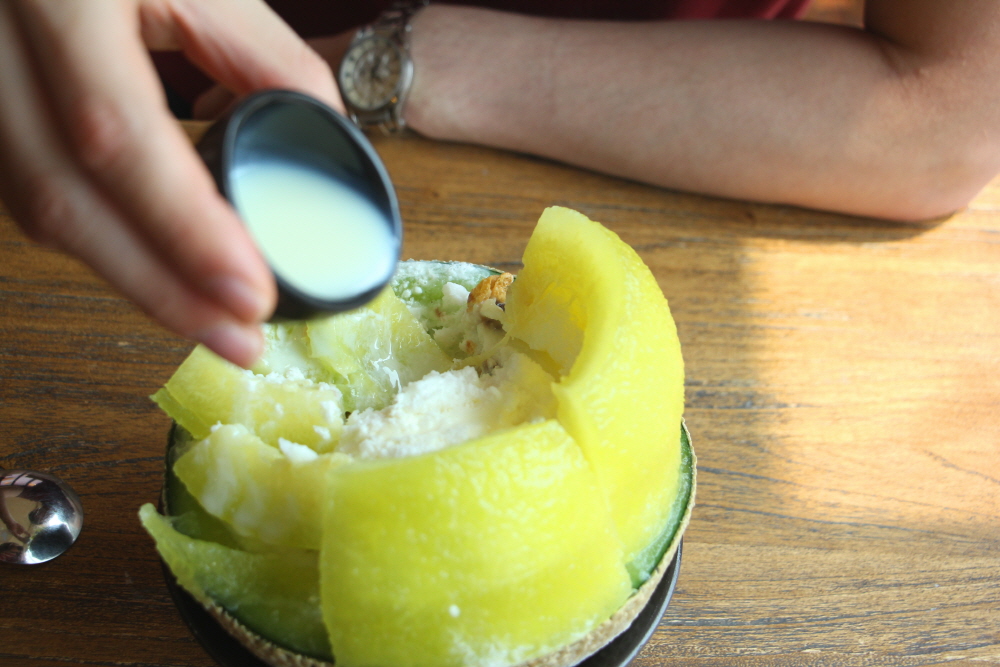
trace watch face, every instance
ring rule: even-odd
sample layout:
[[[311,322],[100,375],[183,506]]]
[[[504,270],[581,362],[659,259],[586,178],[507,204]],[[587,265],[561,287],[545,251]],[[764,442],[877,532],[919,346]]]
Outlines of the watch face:
[[[370,111],[384,106],[393,100],[397,94],[401,77],[403,59],[399,48],[386,38],[376,35],[356,43],[349,49],[342,62],[340,70],[341,93],[349,104],[361,110]]]

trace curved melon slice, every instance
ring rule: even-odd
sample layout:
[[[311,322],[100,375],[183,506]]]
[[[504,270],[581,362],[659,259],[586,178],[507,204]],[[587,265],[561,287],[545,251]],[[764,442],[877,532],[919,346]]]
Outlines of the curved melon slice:
[[[275,447],[281,438],[308,446],[318,452],[330,451],[338,440],[343,423],[340,391],[333,386],[313,382],[304,378],[298,380],[285,378],[280,382],[238,367],[224,360],[202,346],[197,346],[168,381],[152,398],[172,419],[198,439],[206,438],[215,424],[241,424],[252,430],[266,443]]]
[[[291,550],[266,554],[251,554],[210,542],[191,538],[175,530],[170,520],[158,514],[151,504],[141,506],[139,514],[142,524],[153,538],[160,554],[181,586],[207,607],[218,605],[238,618],[244,625],[263,636],[280,638],[281,642],[293,651],[325,660],[331,659],[329,643],[322,620],[319,599],[319,585],[316,553]]]
[[[237,534],[270,544],[318,550],[322,531],[322,509],[327,469],[340,464],[348,457],[337,453],[318,455],[295,449],[299,445],[285,444],[285,451],[302,458],[295,461],[278,449],[270,446],[241,425],[225,425],[214,430],[209,436],[190,447],[174,464],[174,473],[192,495],[207,512],[229,524]]]
[[[627,560],[640,581],[647,576],[650,564],[635,560],[663,531],[680,484],[680,428],[683,405],[683,364],[676,329],[667,304],[651,272],[632,249],[609,230],[572,210],[553,207],[543,213],[523,255],[524,267],[508,292],[506,330],[535,349],[546,353],[560,365],[565,376],[554,388],[559,405],[558,419],[582,449],[595,472],[624,546]]]
[[[459,446],[412,458],[358,462],[331,470],[320,567],[323,611],[337,663],[344,666],[447,667],[469,665],[511,665],[542,655],[582,636],[613,614],[633,591],[621,549],[595,477],[577,447],[558,423],[553,420],[517,427]]]

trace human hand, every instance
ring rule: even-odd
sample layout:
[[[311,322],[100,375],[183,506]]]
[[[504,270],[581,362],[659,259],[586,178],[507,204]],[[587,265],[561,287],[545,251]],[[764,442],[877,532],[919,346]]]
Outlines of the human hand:
[[[169,112],[147,50],[179,50],[212,77],[239,95],[266,88],[294,88],[342,108],[328,65],[259,0],[0,0],[0,195],[24,231],[35,240],[77,256],[168,329],[201,342],[225,358],[244,366],[252,364],[263,350],[259,322],[269,316],[277,296],[269,270],[231,207],[218,193],[207,170]]]

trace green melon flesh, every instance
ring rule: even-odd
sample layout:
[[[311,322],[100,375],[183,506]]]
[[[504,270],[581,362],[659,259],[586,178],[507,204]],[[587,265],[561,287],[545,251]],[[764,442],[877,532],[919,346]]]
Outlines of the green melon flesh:
[[[498,274],[498,270],[478,265],[459,262],[435,261],[409,261],[400,262],[392,283],[392,289],[399,298],[409,305],[433,306],[441,303],[443,296],[443,286],[448,282],[463,286],[469,292],[484,278]]]
[[[443,371],[452,367],[452,360],[439,348],[402,301],[391,290],[387,290],[374,301],[364,308],[337,316],[310,322],[307,327],[311,355],[330,371],[337,386],[344,392],[344,407],[349,412],[369,408],[380,409],[389,404],[399,388],[433,371]]]
[[[154,539],[159,553],[181,586],[204,604],[215,603],[231,613],[250,629],[295,652],[327,660],[331,659],[331,652],[320,609],[317,560],[315,552],[287,550],[266,554],[250,554],[210,542],[190,538],[174,529],[170,520],[158,514],[152,505],[146,504],[139,510],[142,524]]]

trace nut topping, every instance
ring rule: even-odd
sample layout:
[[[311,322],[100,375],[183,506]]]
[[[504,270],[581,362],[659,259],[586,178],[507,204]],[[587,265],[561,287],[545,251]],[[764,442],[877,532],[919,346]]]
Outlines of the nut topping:
[[[471,312],[475,305],[482,303],[490,299],[494,300],[496,304],[502,308],[506,300],[506,296],[507,290],[514,280],[514,275],[505,272],[498,275],[489,276],[480,281],[470,293],[467,303],[467,309]]]

